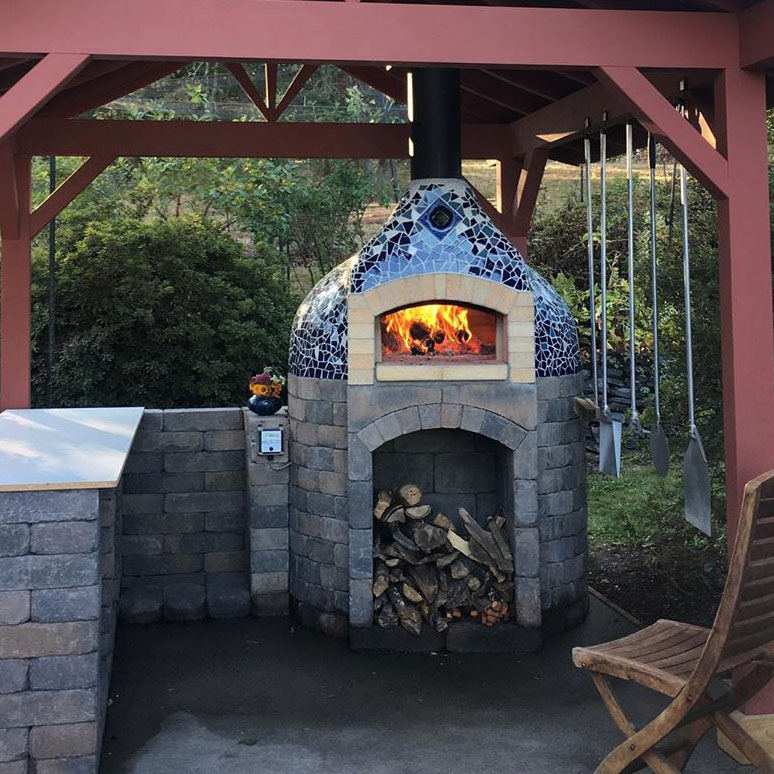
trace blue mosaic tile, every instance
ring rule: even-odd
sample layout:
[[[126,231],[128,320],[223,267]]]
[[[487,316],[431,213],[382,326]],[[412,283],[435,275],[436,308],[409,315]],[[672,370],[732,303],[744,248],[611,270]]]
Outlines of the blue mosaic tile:
[[[346,302],[351,262],[351,258],[332,270],[315,286],[297,310],[291,332],[289,363],[289,372],[297,376],[325,379],[347,380],[347,307]]]
[[[579,369],[580,357],[576,326],[569,309],[553,286],[526,264],[514,246],[495,226],[481,208],[471,188],[462,180],[425,180],[412,182],[384,227],[356,255],[326,275],[309,294],[297,312],[291,336],[290,372],[298,376],[341,380],[347,378],[346,298],[348,293],[361,293],[396,279],[435,272],[458,273],[500,283],[517,290],[533,291],[535,300],[536,375],[556,376],[574,373]]]

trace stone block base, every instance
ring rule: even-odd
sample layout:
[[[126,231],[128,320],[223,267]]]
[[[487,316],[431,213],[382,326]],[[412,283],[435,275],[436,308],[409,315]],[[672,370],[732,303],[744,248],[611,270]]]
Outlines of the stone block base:
[[[587,594],[583,598],[568,606],[557,610],[553,610],[543,611],[542,618],[542,631],[547,636],[554,636],[577,626],[586,618],[589,610],[589,600]]]
[[[349,627],[349,644],[351,649],[357,652],[398,652],[427,653],[445,651],[457,653],[514,653],[539,651],[542,645],[541,630],[522,627],[515,623],[502,623],[490,628],[473,621],[452,621],[447,632],[440,633],[424,625],[420,636],[412,635],[399,627],[387,629],[376,626],[361,628]]]

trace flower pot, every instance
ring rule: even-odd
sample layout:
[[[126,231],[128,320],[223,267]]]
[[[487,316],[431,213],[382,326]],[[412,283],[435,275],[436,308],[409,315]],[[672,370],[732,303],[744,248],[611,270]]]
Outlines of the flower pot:
[[[247,401],[248,408],[257,414],[264,416],[271,415],[277,412],[283,405],[281,398],[273,396],[260,396],[254,395]]]

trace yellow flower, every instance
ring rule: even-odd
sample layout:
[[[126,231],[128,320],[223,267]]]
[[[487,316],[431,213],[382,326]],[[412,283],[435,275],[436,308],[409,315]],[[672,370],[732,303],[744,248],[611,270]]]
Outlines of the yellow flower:
[[[270,395],[270,388],[268,385],[260,384],[251,385],[251,390],[254,395],[261,396],[266,396]]]

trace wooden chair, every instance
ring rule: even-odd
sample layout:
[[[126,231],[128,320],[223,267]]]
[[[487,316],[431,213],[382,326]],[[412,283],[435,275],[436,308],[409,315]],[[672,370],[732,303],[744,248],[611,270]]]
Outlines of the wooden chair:
[[[573,649],[574,665],[589,670],[596,687],[617,726],[626,737],[598,766],[594,774],[627,774],[648,767],[656,774],[675,774],[683,770],[699,740],[715,726],[754,764],[756,771],[774,774],[774,760],[730,716],[731,712],[753,696],[774,674],[774,470],[749,482],[745,488],[742,510],[724,592],[711,630],[664,619],[629,636],[596,646]],[[632,681],[673,698],[669,705],[649,723],[638,730],[627,717],[613,693],[608,677]],[[707,691],[712,679],[733,673],[736,681],[718,698],[712,698]],[[673,743],[659,750],[655,747],[673,732],[678,732]]]

